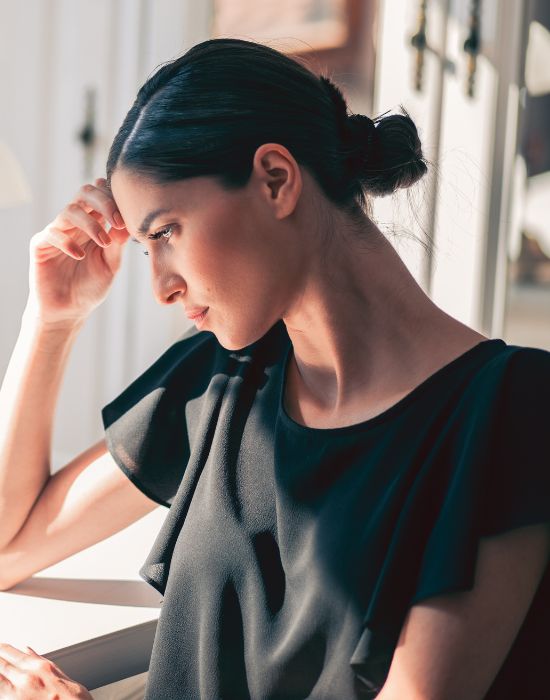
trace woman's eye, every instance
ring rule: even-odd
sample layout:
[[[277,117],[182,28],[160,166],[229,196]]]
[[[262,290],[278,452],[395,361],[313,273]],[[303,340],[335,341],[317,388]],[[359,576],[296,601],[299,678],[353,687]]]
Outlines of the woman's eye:
[[[170,238],[174,227],[172,226],[168,226],[153,234],[148,235],[147,238],[150,240],[157,240],[161,237]],[[143,255],[149,255],[148,251],[143,251]]]
[[[173,227],[174,226],[170,225],[153,234],[148,235],[147,238],[151,240],[157,240],[162,236],[168,238],[170,237],[172,233]]]

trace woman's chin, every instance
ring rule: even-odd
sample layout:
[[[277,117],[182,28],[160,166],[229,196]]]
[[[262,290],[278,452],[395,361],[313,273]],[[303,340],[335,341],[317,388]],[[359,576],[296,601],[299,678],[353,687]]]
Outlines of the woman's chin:
[[[234,326],[228,320],[222,316],[222,322],[218,325],[213,315],[209,323],[204,324],[203,329],[211,331],[216,336],[217,340],[222,347],[229,351],[240,351],[259,341],[263,336],[269,332],[272,327],[279,319],[271,322],[255,323],[250,324],[245,327],[242,323]],[[210,314],[205,318],[208,322]]]

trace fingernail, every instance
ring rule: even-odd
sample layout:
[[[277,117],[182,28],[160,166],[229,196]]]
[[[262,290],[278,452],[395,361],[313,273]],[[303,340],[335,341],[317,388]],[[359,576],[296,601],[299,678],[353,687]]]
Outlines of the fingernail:
[[[115,222],[117,226],[122,227],[124,227],[124,222],[119,212],[115,211],[113,215],[114,222]]]
[[[111,238],[105,233],[100,233],[99,235],[101,242],[108,246],[112,243]]]

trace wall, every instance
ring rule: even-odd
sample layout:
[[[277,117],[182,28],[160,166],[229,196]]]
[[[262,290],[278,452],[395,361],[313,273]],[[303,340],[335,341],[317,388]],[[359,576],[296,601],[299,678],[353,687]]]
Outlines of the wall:
[[[50,222],[83,184],[104,175],[104,165],[110,143],[134,98],[139,86],[157,65],[210,35],[210,2],[155,0],[27,0],[24,4],[0,0],[0,63],[4,107],[0,113],[0,139],[6,142],[18,158],[29,181],[33,195],[32,203],[0,212],[0,233],[3,253],[0,257],[0,316],[3,325],[0,340],[0,377],[5,372],[17,335],[28,292],[28,243],[32,235]],[[100,409],[156,358],[190,324],[179,309],[160,307],[152,297],[147,260],[136,246],[127,245],[123,262],[108,298],[87,321],[74,346],[61,389],[55,420],[52,450],[53,472],[102,436]],[[95,90],[97,139],[87,171],[83,146],[76,136],[85,123],[85,90]]]

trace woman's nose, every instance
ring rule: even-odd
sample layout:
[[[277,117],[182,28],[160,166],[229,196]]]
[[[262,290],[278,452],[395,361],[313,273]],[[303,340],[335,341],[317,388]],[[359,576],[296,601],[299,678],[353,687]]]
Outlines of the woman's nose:
[[[152,279],[153,293],[155,298],[160,305],[172,304],[178,301],[185,291],[186,286],[182,278],[178,275],[166,271],[155,274],[153,271]]]

